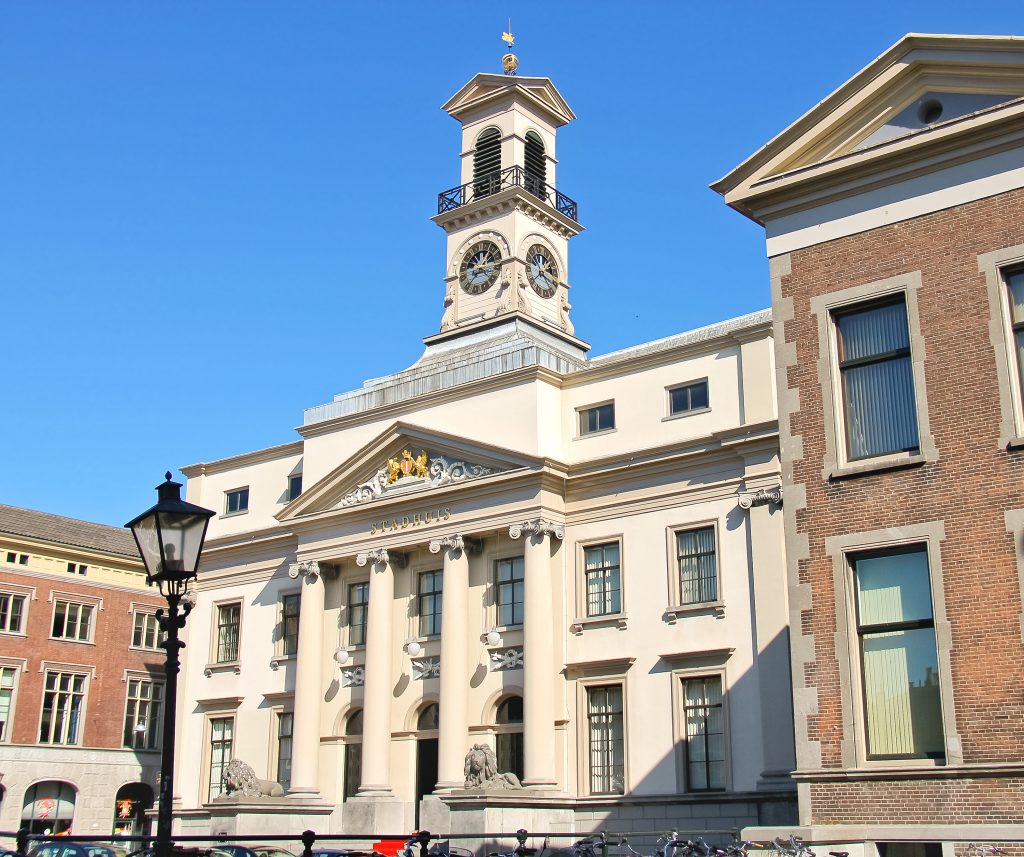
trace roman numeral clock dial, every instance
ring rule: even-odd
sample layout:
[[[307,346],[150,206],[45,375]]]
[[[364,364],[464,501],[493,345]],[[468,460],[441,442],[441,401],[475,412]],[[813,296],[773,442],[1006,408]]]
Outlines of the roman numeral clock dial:
[[[549,298],[554,295],[558,284],[558,269],[552,258],[552,252],[542,245],[532,245],[527,252],[527,277],[528,281],[537,294],[544,298]]]
[[[461,287],[466,293],[476,295],[484,293],[497,280],[500,268],[501,256],[499,248],[492,241],[478,241],[465,254],[461,262],[459,275]]]

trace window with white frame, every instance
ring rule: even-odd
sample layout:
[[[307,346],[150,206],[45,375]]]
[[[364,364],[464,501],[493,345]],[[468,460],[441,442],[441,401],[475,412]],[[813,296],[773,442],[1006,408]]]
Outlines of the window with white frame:
[[[622,607],[621,601],[620,560],[620,546],[617,541],[588,546],[583,549],[586,602],[586,616],[591,617],[621,613]]]
[[[233,756],[233,739],[234,717],[210,717],[209,722],[209,759],[208,800],[212,800],[224,792],[225,788],[223,781],[224,772]]]
[[[233,489],[225,492],[225,515],[241,514],[249,510],[249,486]]]
[[[47,670],[45,674],[42,713],[40,724],[39,743],[48,744],[74,745],[80,743],[82,722],[84,711],[87,675],[80,673],[58,670]]]
[[[54,603],[54,610],[51,637],[57,639],[83,642],[88,642],[92,639],[95,605],[71,601],[63,599],[56,599]]]
[[[217,621],[216,634],[216,663],[230,663],[238,660],[241,604],[237,602],[217,605],[216,612]]]
[[[439,635],[441,631],[442,597],[443,599],[442,585],[443,573],[439,570],[419,573],[417,580],[417,598],[418,630],[419,636],[428,636]]]
[[[688,791],[725,790],[727,771],[724,710],[721,675],[692,677],[682,678],[683,715],[685,732],[684,749],[686,772],[686,786]]]
[[[24,632],[24,620],[27,596],[8,592],[0,592],[0,632],[4,633],[19,634]]]
[[[899,295],[833,311],[847,460],[854,461],[896,453],[919,451],[917,410],[905,295]]]
[[[69,562],[67,565],[67,572],[70,574],[86,575],[88,571],[88,566],[84,564]]]
[[[11,723],[14,711],[14,696],[17,680],[18,668],[14,666],[0,666],[0,742],[10,741],[11,737]]]
[[[350,583],[348,591],[348,644],[355,646],[365,645],[367,628],[367,613],[369,594],[369,583],[365,581]]]
[[[625,741],[623,707],[623,689],[621,684],[590,686],[586,688],[587,700],[587,736],[590,790],[590,794],[624,794],[625,774]]]
[[[679,605],[690,605],[714,602],[718,600],[718,569],[715,526],[703,526],[691,529],[679,530],[675,532],[675,542],[677,558]]]
[[[851,554],[849,558],[853,576],[867,755],[867,759],[943,758],[945,748],[940,683],[927,548],[923,543]]]
[[[158,650],[167,636],[159,627],[159,623],[155,613],[135,609],[133,616],[133,624],[132,647],[149,650]]]
[[[158,748],[160,739],[160,725],[162,720],[163,682],[148,678],[128,676],[127,685],[126,705],[123,734],[123,746],[129,748],[151,750]]]
[[[281,630],[280,647],[281,654],[287,657],[296,656],[298,649],[299,627],[299,621],[301,598],[299,593],[286,593],[281,596],[280,605],[280,626]]]
[[[1004,272],[1004,279],[1009,307],[1009,321],[1011,330],[1013,351],[1015,356],[1014,362],[1017,370],[1018,390],[1024,390],[1024,268]]]
[[[668,389],[669,400],[669,414],[672,416],[707,410],[709,406],[708,381],[705,379]]]
[[[495,562],[497,621],[499,626],[521,625],[524,617],[524,557],[502,558]]]
[[[578,433],[581,437],[615,429],[615,414],[614,401],[602,404],[578,409]]]
[[[278,783],[287,791],[290,786],[292,753],[293,719],[293,712],[280,711],[277,716],[277,763],[276,778]]]

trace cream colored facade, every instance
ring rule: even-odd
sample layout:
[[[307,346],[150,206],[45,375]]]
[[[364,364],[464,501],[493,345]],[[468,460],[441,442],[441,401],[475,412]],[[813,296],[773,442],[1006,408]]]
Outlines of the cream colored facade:
[[[554,135],[574,115],[548,79],[478,75],[444,106],[463,125],[463,192],[435,220],[447,233],[444,316],[417,364],[307,411],[298,442],[186,468],[189,501],[214,509],[185,650],[176,788],[182,831],[400,833],[418,827],[441,833],[526,829],[724,829],[761,822],[795,820],[786,594],[771,318],[761,312],[592,359],[568,319],[568,243],[580,230],[574,204],[554,192]],[[282,769],[281,722],[291,725],[288,796],[242,802],[218,797],[217,764],[235,756],[272,781]],[[464,759],[474,744],[487,744],[521,768],[522,789],[465,789]],[[533,164],[541,141],[547,175],[514,170],[484,193],[473,160],[482,130],[498,130],[502,171]],[[489,241],[474,284],[464,262]],[[367,585],[365,642],[360,638],[360,585]],[[440,584],[438,616],[420,594]],[[302,493],[289,500],[289,485],[301,473]],[[357,784],[349,766],[356,753],[362,760]],[[348,734],[361,712],[362,735]]]

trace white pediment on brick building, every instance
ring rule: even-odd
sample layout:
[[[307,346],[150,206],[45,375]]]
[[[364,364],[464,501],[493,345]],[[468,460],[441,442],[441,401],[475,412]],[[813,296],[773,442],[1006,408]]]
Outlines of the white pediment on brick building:
[[[540,467],[541,461],[513,451],[488,445],[398,422],[320,480],[282,510],[277,517],[283,521],[310,514],[366,505],[376,502],[473,482],[512,471]]]

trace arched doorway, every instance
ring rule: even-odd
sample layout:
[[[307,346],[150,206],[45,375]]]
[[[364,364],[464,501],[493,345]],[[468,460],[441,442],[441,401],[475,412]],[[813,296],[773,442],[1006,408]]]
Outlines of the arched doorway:
[[[495,717],[496,759],[499,773],[512,772],[521,780],[523,776],[523,699],[519,696],[507,696],[498,704]]]
[[[344,772],[344,778],[343,801],[355,796],[360,785],[361,777],[362,740],[363,728],[363,710],[359,709],[349,715],[345,723]]]
[[[420,711],[417,721],[417,735],[415,817],[415,827],[419,829],[420,801],[425,795],[433,793],[438,779],[438,745],[439,707],[437,703],[429,703]]]
[[[69,783],[61,781],[43,781],[30,786],[26,791],[23,804],[22,817],[23,826],[28,827],[29,833],[53,835],[70,831],[73,822],[77,790]]]
[[[114,801],[112,835],[135,836],[143,836],[147,834],[149,825],[145,812],[153,807],[154,799],[153,789],[147,784],[140,782],[124,784],[117,792]]]

